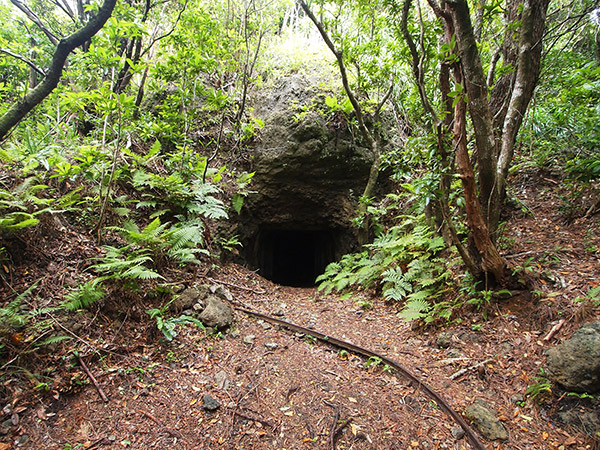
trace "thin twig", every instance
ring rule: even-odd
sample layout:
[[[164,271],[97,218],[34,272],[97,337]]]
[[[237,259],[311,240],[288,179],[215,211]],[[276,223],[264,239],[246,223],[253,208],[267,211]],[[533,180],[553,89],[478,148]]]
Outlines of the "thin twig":
[[[142,414],[154,422],[158,425],[162,427],[165,432],[173,437],[180,439],[185,442],[185,441],[182,435],[178,431],[165,427],[162,421],[161,421],[153,415],[152,414],[141,409],[138,409],[138,412]]]
[[[90,379],[94,385],[100,396],[105,403],[106,403],[110,400],[108,398],[102,389],[93,375],[89,370],[88,368],[79,354],[77,354],[77,356],[79,363]]]
[[[0,52],[7,54],[21,61],[29,66],[39,74],[43,77],[44,76],[46,75],[44,71],[36,65],[32,61],[21,55],[13,52],[7,49],[2,48],[1,47]]]
[[[332,436],[331,437],[331,450],[335,450],[336,448],[337,441],[339,438],[339,436],[344,429],[352,422],[352,418],[349,418],[341,423],[333,432]]]
[[[467,372],[471,370],[476,369],[484,365],[493,361],[495,359],[491,358],[480,362],[476,364],[459,370],[450,376],[449,378],[453,380],[461,376]]]
[[[254,289],[242,286],[235,284],[222,281],[211,278],[211,277],[206,276],[203,278],[205,278],[210,281],[216,283],[221,284],[239,289],[255,293],[256,294],[262,295],[266,294],[266,290],[262,290],[258,291]]]
[[[246,420],[252,421],[260,423],[265,426],[271,428],[275,427],[269,421],[262,419],[250,416],[243,413],[238,410],[234,411],[234,415]]]

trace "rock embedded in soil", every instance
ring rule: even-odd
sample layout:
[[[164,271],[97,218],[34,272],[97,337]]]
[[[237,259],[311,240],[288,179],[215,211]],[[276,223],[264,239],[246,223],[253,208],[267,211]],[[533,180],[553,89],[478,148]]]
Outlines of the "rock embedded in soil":
[[[208,411],[215,411],[220,408],[221,404],[208,393],[203,395],[203,408]]]
[[[211,295],[206,300],[206,307],[199,316],[199,318],[205,326],[211,327],[215,327],[219,329],[224,329],[229,327],[233,322],[233,313],[232,309],[216,296]]]
[[[440,348],[447,348],[450,346],[451,342],[451,337],[449,333],[445,332],[440,332],[442,333],[439,333],[436,339],[436,345]]]
[[[571,338],[556,346],[547,350],[547,357],[546,366],[549,379],[555,382],[568,391],[581,392],[596,392],[600,390],[600,321],[585,324],[573,334]]]
[[[248,345],[253,345],[256,337],[254,336],[256,335],[248,335],[243,338],[243,342]]]
[[[176,312],[180,312],[184,310],[192,309],[194,305],[203,299],[207,295],[207,290],[200,287],[186,288],[179,296],[174,299],[170,306],[171,309]]]
[[[460,426],[456,426],[451,428],[451,434],[456,440],[460,440],[464,438],[465,434],[464,430]]]
[[[215,383],[219,389],[225,390],[229,390],[230,384],[229,380],[225,371],[219,371],[215,376]]]
[[[231,302],[234,300],[233,296],[229,290],[222,286],[217,284],[216,284],[209,286],[209,292],[227,301]]]
[[[598,412],[594,411],[581,411],[578,407],[567,411],[559,412],[558,416],[562,422],[581,430],[585,433],[592,437],[597,437],[600,432],[600,416]]]
[[[278,344],[276,343],[265,343],[265,346],[267,349],[272,351],[277,349],[278,348]]]
[[[468,407],[465,412],[467,417],[472,420],[475,426],[482,435],[487,439],[492,441],[496,440],[500,440],[504,441],[508,440],[508,433],[503,424],[498,419],[496,413],[492,411],[486,403],[480,400],[476,400],[473,404]]]

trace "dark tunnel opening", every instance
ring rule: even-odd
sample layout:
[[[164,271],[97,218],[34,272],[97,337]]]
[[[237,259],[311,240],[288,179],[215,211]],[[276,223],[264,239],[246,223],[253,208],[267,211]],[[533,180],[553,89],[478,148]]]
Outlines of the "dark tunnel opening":
[[[315,280],[317,276],[324,272],[325,267],[336,258],[336,246],[335,233],[331,230],[303,230],[269,229],[260,231],[258,239],[258,263],[259,273],[266,278],[278,284],[295,287],[308,287],[315,286]]]

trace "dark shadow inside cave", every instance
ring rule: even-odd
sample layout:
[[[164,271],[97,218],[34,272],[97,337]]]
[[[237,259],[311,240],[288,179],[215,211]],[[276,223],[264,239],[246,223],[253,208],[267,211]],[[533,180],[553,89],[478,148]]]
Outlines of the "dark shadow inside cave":
[[[335,233],[331,230],[299,230],[277,229],[261,230],[258,237],[257,254],[259,273],[266,278],[278,284],[296,287],[307,287],[314,286],[316,277],[324,272],[325,267],[336,258],[336,244]]]

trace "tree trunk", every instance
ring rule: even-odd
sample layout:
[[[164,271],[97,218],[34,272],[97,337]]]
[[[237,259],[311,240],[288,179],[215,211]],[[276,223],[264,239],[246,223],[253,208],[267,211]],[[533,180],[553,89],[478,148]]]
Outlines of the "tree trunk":
[[[542,48],[542,39],[545,27],[545,21],[549,0],[527,0],[523,6],[521,17],[521,29],[516,66],[516,73],[511,95],[503,125],[500,149],[496,172],[496,188],[492,203],[489,225],[494,232],[499,221],[500,210],[505,198],[506,178],[514,153],[514,147],[517,135],[522,123],[539,77]]]
[[[504,285],[506,281],[506,266],[491,238],[477,195],[474,171],[469,158],[466,135],[466,104],[462,99],[457,102],[455,109],[453,136],[456,149],[456,159],[464,191],[467,222],[477,251],[481,257],[483,272],[492,274],[497,284]]]
[[[22,120],[31,110],[45,99],[56,87],[61,77],[63,68],[69,54],[76,48],[82,45],[98,32],[103,26],[111,15],[117,0],[105,0],[98,12],[86,25],[68,37],[61,40],[58,44],[53,55],[51,64],[44,78],[36,88],[30,91],[21,99],[14,103],[10,109],[0,118],[0,141],[4,139],[10,130]]]
[[[364,201],[359,203],[358,211],[363,220],[363,224],[358,233],[358,239],[360,246],[368,243],[370,232],[370,224],[367,212],[368,206],[367,201],[373,194],[378,178],[381,157],[380,138],[376,128],[375,135],[371,133],[366,125],[362,108],[350,86],[342,52],[337,49],[321,23],[314,15],[304,0],[300,0],[300,5],[309,18],[314,23],[326,44],[335,56],[339,69],[344,89],[354,109],[359,129],[364,142],[373,154],[373,161],[371,166],[368,180],[362,195]],[[393,82],[388,91],[378,105],[374,114],[375,122],[375,128],[380,126],[380,111],[391,95],[393,91]]]
[[[489,203],[495,188],[495,178],[497,161],[495,136],[491,111],[489,106],[487,81],[483,70],[473,30],[468,6],[466,0],[457,0],[448,3],[451,10],[456,36],[457,47],[464,73],[465,86],[468,97],[468,106],[473,128],[477,151],[479,195],[483,216],[487,222]]]

